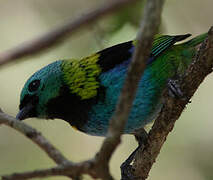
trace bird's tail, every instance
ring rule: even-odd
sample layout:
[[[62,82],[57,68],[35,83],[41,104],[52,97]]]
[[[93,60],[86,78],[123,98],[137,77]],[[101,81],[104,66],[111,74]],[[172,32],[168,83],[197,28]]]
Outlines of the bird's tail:
[[[202,33],[204,34],[199,35],[188,41],[183,44],[187,45],[189,47],[194,47],[198,45],[203,42],[206,38],[207,37],[207,33]]]
[[[184,73],[188,66],[192,62],[194,55],[195,57],[196,51],[196,46],[198,46],[206,39],[207,35],[207,33],[203,33],[203,34],[197,36],[188,41],[185,42],[179,45],[181,46],[179,47],[183,48],[183,51],[180,51],[180,57],[182,58],[177,58],[177,61],[179,61],[178,74],[180,75]]]

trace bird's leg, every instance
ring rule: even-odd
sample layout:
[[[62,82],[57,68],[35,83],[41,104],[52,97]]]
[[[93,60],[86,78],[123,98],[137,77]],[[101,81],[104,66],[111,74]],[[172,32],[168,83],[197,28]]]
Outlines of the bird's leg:
[[[169,95],[174,98],[185,99],[184,95],[180,88],[180,84],[178,79],[169,79],[168,82]]]
[[[134,177],[133,172],[132,166],[131,164],[134,159],[135,155],[140,148],[144,148],[143,147],[147,140],[148,135],[144,128],[143,128],[138,131],[137,131],[135,135],[135,139],[137,140],[138,144],[138,146],[130,155],[122,164],[120,167],[121,169],[121,180],[133,180],[137,177]]]

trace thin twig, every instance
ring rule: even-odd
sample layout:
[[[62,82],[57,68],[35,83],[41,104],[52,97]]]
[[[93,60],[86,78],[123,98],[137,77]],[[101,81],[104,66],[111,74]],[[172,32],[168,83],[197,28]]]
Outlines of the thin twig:
[[[10,175],[4,175],[2,176],[2,180],[23,180],[38,177],[43,177],[56,176],[68,176],[75,177],[79,175],[80,174],[92,174],[93,161],[91,159],[90,161],[86,161],[79,163],[67,163],[60,165],[56,166],[52,168],[38,170],[25,172],[21,173],[14,173]]]
[[[148,0],[145,7],[144,18],[141,25],[141,28],[138,34],[138,39],[137,37],[138,42],[128,71],[126,80],[123,87],[117,106],[114,117],[111,120],[107,138],[104,141],[101,149],[98,154],[100,161],[105,162],[109,161],[113,152],[120,142],[120,137],[123,132],[131,107],[133,101],[136,93],[137,85],[142,74],[145,68],[147,59],[148,59],[152,45],[153,39],[154,36],[160,23],[161,12],[164,0]],[[106,166],[102,168],[107,168]],[[106,165],[109,163],[105,163]]]
[[[64,172],[66,167],[62,165],[60,165],[58,166],[53,168],[38,170],[26,172],[20,173],[15,173],[10,175],[6,175],[2,176],[2,180],[23,180],[31,178],[35,178],[35,177],[39,178],[43,177],[43,178],[45,177],[57,175],[57,176],[62,175],[63,175],[66,173]],[[64,171],[61,171],[62,170]]]
[[[51,47],[59,44],[65,40],[66,40],[68,35],[71,35],[76,31],[82,27],[88,25],[90,25],[102,17],[115,11],[126,5],[131,4],[139,0],[110,0],[112,1],[107,1],[98,8],[89,12],[84,14],[84,15],[61,26],[52,31],[49,32],[39,37],[27,42],[20,44],[14,48],[11,49],[7,51],[0,53],[0,65],[2,65],[13,61],[17,59],[17,58],[21,58],[29,55],[33,55],[37,53],[41,52]]]
[[[56,175],[61,175],[73,177],[76,177],[82,174],[88,174],[94,177],[101,177],[100,173],[98,171],[98,167],[102,166],[102,162],[96,160],[96,158],[93,158],[89,160],[79,163],[74,163],[68,160],[62,155],[60,151],[55,148],[46,138],[42,136],[40,132],[23,122],[18,120],[13,117],[2,112],[0,112],[0,125],[3,124],[15,129],[20,132],[40,147],[43,151],[47,153],[48,156],[56,162],[59,166],[58,166],[52,170],[53,174],[47,174],[51,172],[50,171],[49,169],[45,175],[45,173],[38,176],[39,177],[54,175],[54,173],[60,173]],[[11,175],[3,175],[4,179],[16,180],[17,179],[28,179],[34,177],[36,177],[42,170],[40,171],[36,171],[20,173],[15,173]],[[43,172],[45,171],[47,170],[43,170]],[[59,174],[62,173],[63,171],[63,174]]]
[[[57,164],[62,164],[67,162],[67,160],[52,144],[47,141],[47,139],[42,136],[42,134],[35,129],[25,123],[18,120],[13,117],[2,112],[0,112],[0,124],[4,124],[13,128],[20,132],[24,135],[29,138],[36,144],[45,152],[47,153],[50,158],[54,160]]]
[[[165,93],[165,101],[164,106],[162,110],[149,133],[147,142],[144,149],[136,154],[135,161],[133,167],[135,170],[135,175],[140,179],[145,180],[148,176],[149,172],[159,153],[162,146],[165,141],[168,134],[173,128],[176,121],[182,113],[185,107],[201,83],[208,74],[212,72],[213,64],[213,26],[209,31],[207,40],[204,42],[202,44],[192,64],[190,65],[185,74],[179,81],[181,89],[186,98],[187,99],[176,99],[169,96],[168,92]]]

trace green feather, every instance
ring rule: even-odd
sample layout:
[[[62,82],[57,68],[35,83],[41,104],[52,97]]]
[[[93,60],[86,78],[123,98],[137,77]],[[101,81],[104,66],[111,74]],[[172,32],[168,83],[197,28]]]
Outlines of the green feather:
[[[192,35],[190,34],[187,34],[183,35],[179,35],[173,36],[165,35],[161,36],[163,35],[156,35],[154,39],[153,46],[151,53],[152,56],[156,57],[162,53],[164,51],[170,47],[174,44],[179,41],[181,41],[185,39],[190,36]]]

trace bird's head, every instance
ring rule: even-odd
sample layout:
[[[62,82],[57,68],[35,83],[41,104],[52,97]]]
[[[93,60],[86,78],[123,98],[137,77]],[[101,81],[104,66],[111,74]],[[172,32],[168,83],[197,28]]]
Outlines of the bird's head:
[[[98,77],[101,71],[100,66],[96,63],[98,59],[99,55],[95,54],[89,58],[86,58],[79,61],[78,59],[73,59],[57,61],[46,66],[32,75],[27,81],[24,86],[22,90],[20,99],[19,112],[16,117],[18,119],[23,120],[27,118],[34,117],[45,119],[52,119],[57,118],[62,119],[75,126],[80,128],[88,119],[88,112],[91,108],[93,104],[97,102],[99,97],[104,97],[105,91],[101,87],[98,80]]]
[[[18,119],[23,120],[30,117],[46,118],[47,119],[52,118],[50,113],[49,115],[48,110],[48,104],[51,100],[56,98],[60,95],[60,91],[62,84],[61,61],[57,61],[55,62],[50,64],[46,66],[32,75],[27,81],[24,86],[22,90],[20,99],[19,112],[16,117]]]

